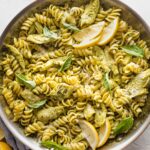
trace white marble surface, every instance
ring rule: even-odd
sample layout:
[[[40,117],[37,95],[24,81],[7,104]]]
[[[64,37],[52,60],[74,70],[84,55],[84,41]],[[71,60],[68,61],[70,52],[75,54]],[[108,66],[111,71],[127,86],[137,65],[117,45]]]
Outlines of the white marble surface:
[[[34,0],[0,0],[0,34],[1,34],[6,26],[15,15],[26,6]],[[121,0],[124,2],[134,9],[135,10],[144,18],[146,22],[150,25],[150,0]],[[150,125],[143,134],[133,143],[128,146],[125,150],[150,150]]]

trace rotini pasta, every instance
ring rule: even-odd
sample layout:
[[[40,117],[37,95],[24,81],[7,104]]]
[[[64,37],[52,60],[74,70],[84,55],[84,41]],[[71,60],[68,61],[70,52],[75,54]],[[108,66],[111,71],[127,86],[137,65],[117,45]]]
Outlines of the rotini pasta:
[[[3,75],[2,94],[8,106],[6,113],[12,115],[12,120],[22,126],[25,135],[37,137],[42,142],[49,141],[60,144],[70,150],[86,150],[90,147],[94,149],[90,144],[88,135],[84,137],[84,131],[80,124],[81,119],[88,122],[89,126],[97,133],[103,128],[107,121],[111,124],[107,140],[116,138],[116,128],[123,119],[130,118],[135,119],[140,116],[147,99],[148,89],[148,85],[150,78],[150,68],[149,64],[150,54],[149,48],[146,42],[141,38],[140,33],[127,23],[122,17],[121,8],[115,8],[103,9],[99,0],[92,0],[85,6],[76,7],[51,5],[31,15],[24,21],[20,27],[18,35],[3,46],[4,51],[3,58],[0,64],[3,71]],[[100,36],[99,41],[107,32],[107,28],[115,19],[118,20],[118,24],[112,37],[102,45],[94,41]],[[98,28],[99,22],[102,22],[101,32],[97,36]],[[78,32],[84,37],[77,37]],[[92,39],[88,38],[97,35]],[[76,41],[75,35],[79,40]],[[82,41],[80,38],[87,39]]]

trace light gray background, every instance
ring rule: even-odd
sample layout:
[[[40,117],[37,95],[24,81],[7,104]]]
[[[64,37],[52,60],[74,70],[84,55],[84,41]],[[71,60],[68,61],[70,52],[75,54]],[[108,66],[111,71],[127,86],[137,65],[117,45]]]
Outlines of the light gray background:
[[[14,16],[26,6],[35,0],[0,0],[0,34],[1,34],[7,25]],[[146,22],[150,25],[150,0],[121,0],[124,2],[134,9],[135,10],[144,18]],[[150,150],[150,125],[143,134],[133,143],[126,148],[124,149],[127,150]]]

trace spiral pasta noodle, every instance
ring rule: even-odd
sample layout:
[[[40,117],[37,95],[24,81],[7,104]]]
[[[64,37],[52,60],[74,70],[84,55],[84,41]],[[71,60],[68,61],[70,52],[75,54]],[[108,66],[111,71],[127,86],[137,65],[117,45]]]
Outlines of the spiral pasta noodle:
[[[24,109],[25,109],[26,103],[25,105],[24,101],[18,100],[16,100],[14,104],[13,113],[14,117],[13,121],[17,122],[15,121],[17,121],[22,117]]]
[[[29,136],[31,134],[35,134],[37,132],[43,131],[42,130],[44,127],[43,123],[39,121],[40,122],[35,122],[31,124],[25,128],[25,132],[26,136]]]
[[[90,132],[88,128],[98,133],[102,130],[108,121],[110,128],[107,141],[114,140],[118,136],[126,134],[127,132],[117,134],[115,133],[118,126],[124,119],[132,118],[133,121],[141,115],[147,100],[148,90],[148,84],[150,80],[150,67],[149,63],[150,55],[150,51],[146,41],[142,38],[141,33],[132,27],[122,16],[122,10],[119,8],[110,8],[106,9],[99,5],[100,0],[92,0],[87,5],[81,6],[76,6],[72,7],[67,4],[64,6],[56,6],[52,4],[27,16],[20,26],[15,36],[12,36],[11,40],[7,40],[2,47],[3,54],[0,63],[0,67],[3,74],[3,79],[1,87],[2,91],[2,95],[6,103],[6,113],[14,122],[19,124],[23,130],[25,135],[37,138],[39,142],[51,142],[61,145],[69,150],[87,150],[91,145],[89,138]],[[113,36],[107,40],[104,44],[98,43],[111,32],[110,26],[116,19],[118,23]],[[87,125],[85,134],[80,122],[85,121]],[[98,33],[100,27],[102,31]],[[109,27],[109,33],[106,32]]]

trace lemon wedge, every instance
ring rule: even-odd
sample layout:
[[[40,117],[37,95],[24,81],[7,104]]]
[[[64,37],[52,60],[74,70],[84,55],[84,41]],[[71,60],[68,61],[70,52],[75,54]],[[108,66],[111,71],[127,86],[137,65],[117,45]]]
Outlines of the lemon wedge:
[[[96,37],[101,34],[104,28],[105,24],[105,22],[103,21],[98,23],[97,23],[86,28],[85,28],[78,32],[74,34],[73,33],[73,38],[77,41],[79,42],[87,40],[90,40]]]
[[[106,119],[105,123],[100,129],[98,133],[99,133],[99,139],[100,139],[97,147],[100,147],[104,145],[107,141],[110,135],[111,130],[111,126],[109,121],[110,120]]]
[[[9,145],[4,142],[0,142],[0,150],[12,150]]]
[[[98,43],[98,45],[103,46],[101,45],[105,45],[110,42],[115,35],[118,29],[119,23],[119,18],[118,17],[114,19],[109,25],[105,27],[102,33],[102,35]]]
[[[78,121],[80,128],[81,126],[82,134],[86,140],[87,140],[89,144],[92,149],[93,150],[95,150],[98,145],[99,139],[99,138],[98,134],[96,130],[92,124],[84,120],[79,120],[79,123]]]
[[[82,42],[78,44],[74,44],[73,47],[79,49],[85,48],[96,45],[100,39],[101,37],[101,35],[99,35],[99,36],[93,39],[89,40],[82,41]]]
[[[2,129],[0,127],[0,140],[4,139],[4,133]]]

